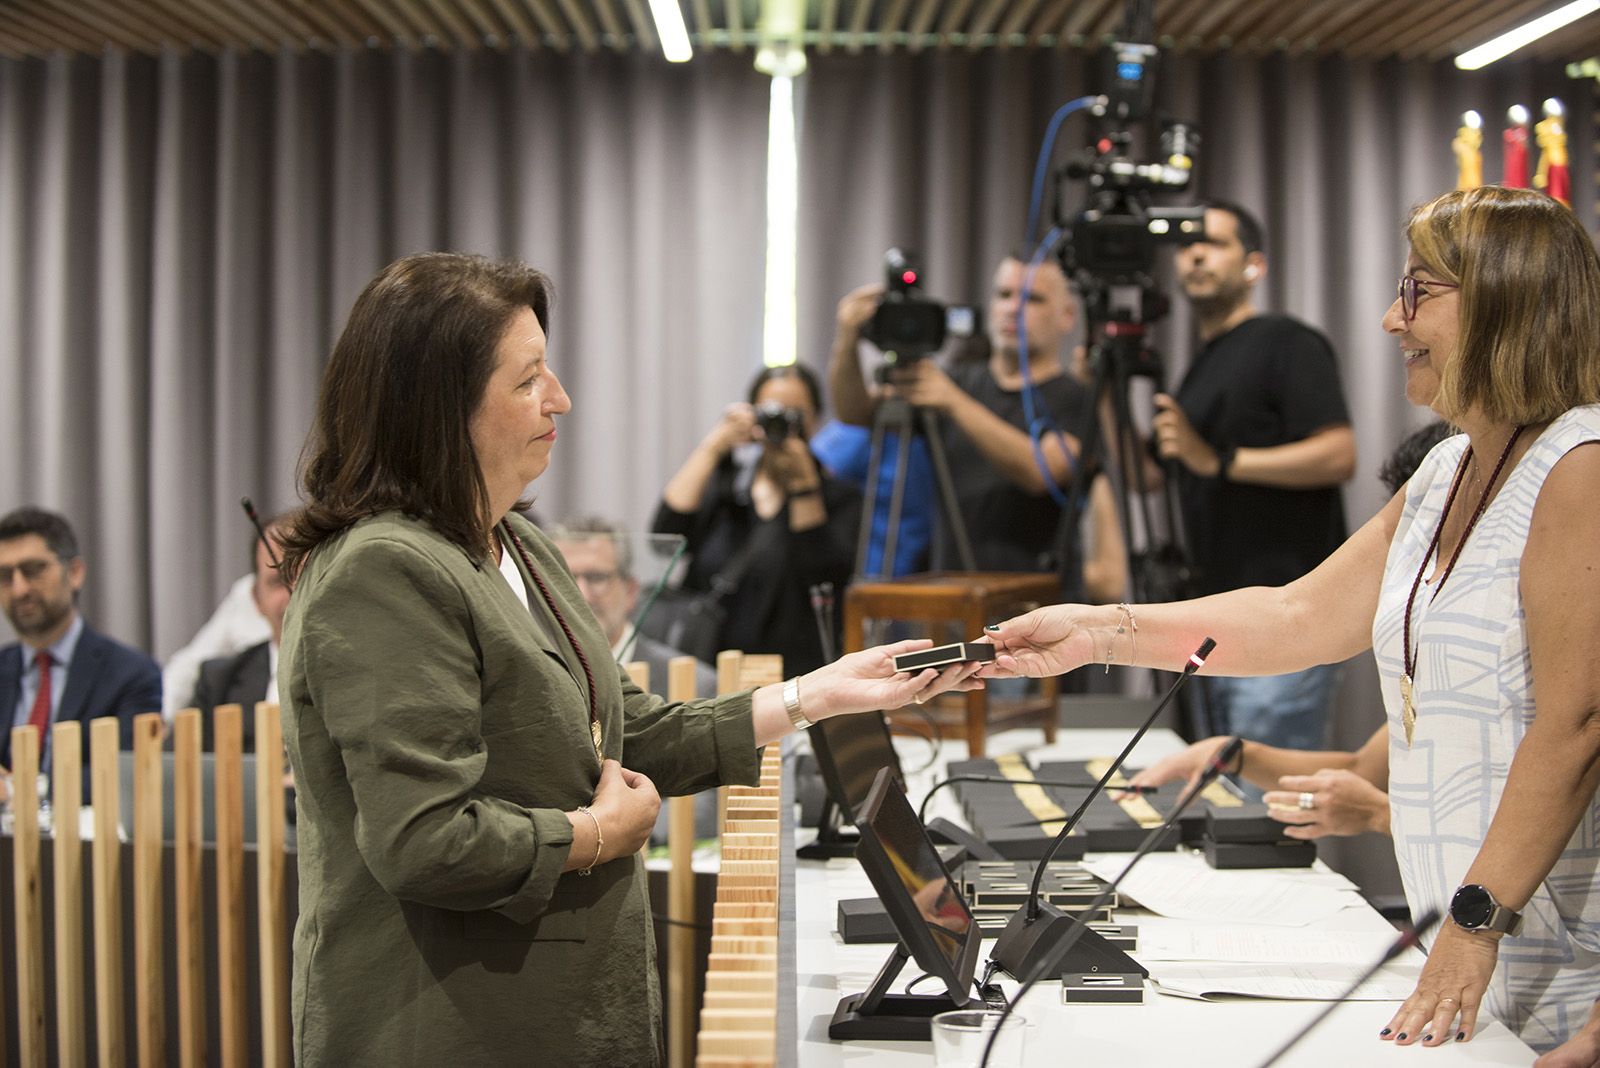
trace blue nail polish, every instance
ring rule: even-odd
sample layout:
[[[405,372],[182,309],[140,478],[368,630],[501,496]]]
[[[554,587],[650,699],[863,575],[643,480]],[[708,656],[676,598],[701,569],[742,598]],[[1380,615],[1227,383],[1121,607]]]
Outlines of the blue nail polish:
[[[1459,1042],[1465,1040],[1466,1034],[1464,1030],[1457,1033],[1455,1040]]]
[[[1433,1037],[1431,1034],[1423,1034],[1421,1041],[1424,1043],[1430,1042]]]
[[[1392,1033],[1392,1029],[1385,1026],[1380,1032],[1380,1037],[1386,1037]]]
[[[1401,1032],[1396,1036],[1398,1040],[1405,1040],[1408,1036],[1406,1032]]]

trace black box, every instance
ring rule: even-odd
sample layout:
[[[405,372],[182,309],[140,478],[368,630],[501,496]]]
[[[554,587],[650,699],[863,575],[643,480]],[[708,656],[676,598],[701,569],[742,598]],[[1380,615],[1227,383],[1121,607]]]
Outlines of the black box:
[[[1290,841],[1282,843],[1218,843],[1208,839],[1204,844],[1205,859],[1212,868],[1220,870],[1266,868],[1310,867],[1317,857],[1315,843]]]
[[[1062,1003],[1067,1004],[1142,1004],[1144,999],[1145,977],[1139,973],[1115,973],[1105,972],[1077,973],[1070,972],[1062,974]]]
[[[847,944],[894,943],[898,941],[898,934],[882,902],[876,897],[855,899],[842,899],[838,902],[836,928],[843,942]]]
[[[1287,825],[1271,818],[1268,805],[1261,803],[1244,803],[1235,807],[1205,806],[1205,837],[1213,842],[1267,844],[1296,841],[1285,834]]]

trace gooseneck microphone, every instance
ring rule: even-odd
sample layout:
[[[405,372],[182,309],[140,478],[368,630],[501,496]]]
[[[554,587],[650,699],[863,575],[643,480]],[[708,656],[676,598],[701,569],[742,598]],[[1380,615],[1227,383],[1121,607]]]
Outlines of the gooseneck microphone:
[[[1073,923],[1064,912],[1041,899],[1042,879],[1050,861],[1113,776],[1117,774],[1131,752],[1190,677],[1202,667],[1217,643],[1208,636],[1186,662],[1182,672],[1058,833],[1037,865],[1026,904],[1014,914],[999,938],[991,955],[992,961],[1018,979],[1034,971],[1040,960],[1054,956],[1053,949]]]
[[[250,497],[244,495],[240,500],[240,504],[256,531],[259,539],[266,546],[272,566],[282,574],[282,562],[266,532]]]
[[[1313,1030],[1339,1005],[1347,1001],[1356,990],[1371,979],[1382,967],[1395,959],[1406,950],[1419,944],[1421,936],[1434,926],[1441,918],[1440,910],[1435,909],[1429,911],[1414,924],[1403,930],[1399,937],[1385,950],[1382,956],[1369,967],[1335,1000],[1328,1002],[1317,1014],[1261,1064],[1260,1068],[1270,1068]]]
[[[1110,902],[1120,884],[1140,860],[1154,850],[1188,807],[1230,764],[1242,748],[1242,739],[1233,736],[1209,761],[1199,777],[1179,798],[1167,819],[1158,827],[1151,830],[1121,872],[1086,908],[1078,918],[1070,922],[1058,943],[1045,949],[1025,974],[1015,975],[1021,982],[1019,989],[1006,1006],[989,1037],[979,1068],[986,1068],[996,1039],[1006,1020],[1030,989],[1054,969],[1088,929],[1089,918]],[[1202,664],[1205,657],[1196,654]],[[1215,644],[1207,638],[1207,645]]]

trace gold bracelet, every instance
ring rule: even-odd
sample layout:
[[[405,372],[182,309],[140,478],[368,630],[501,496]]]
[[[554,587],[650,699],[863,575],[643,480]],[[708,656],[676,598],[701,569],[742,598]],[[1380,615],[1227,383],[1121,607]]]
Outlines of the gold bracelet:
[[[603,834],[598,819],[588,806],[579,806],[576,811],[586,814],[590,817],[594,824],[597,838],[595,854],[593,859],[588,866],[578,869],[578,875],[587,876],[591,874],[594,867],[599,863],[603,846]]]

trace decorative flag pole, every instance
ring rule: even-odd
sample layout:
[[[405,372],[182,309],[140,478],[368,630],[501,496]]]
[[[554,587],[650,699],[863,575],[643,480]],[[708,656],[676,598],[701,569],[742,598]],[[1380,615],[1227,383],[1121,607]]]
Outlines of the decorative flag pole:
[[[1527,108],[1519,104],[1508,109],[1507,116],[1509,124],[1504,133],[1503,160],[1503,180],[1501,184],[1509,188],[1528,188],[1527,157],[1528,125],[1530,118]]]
[[[1544,100],[1542,109],[1545,116],[1534,128],[1537,144],[1541,152],[1533,184],[1554,199],[1570,207],[1571,195],[1566,133],[1564,126],[1564,107],[1555,97]]]
[[[1482,116],[1475,110],[1467,110],[1462,117],[1462,122],[1451,144],[1458,164],[1458,174],[1457,189],[1464,190],[1475,188],[1483,184],[1482,128],[1483,124]]]

